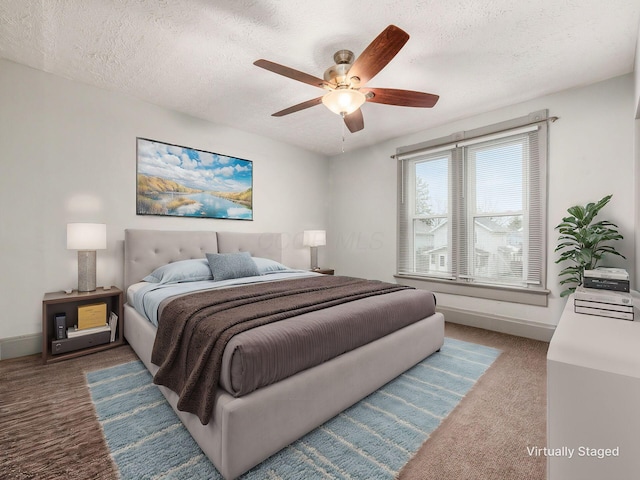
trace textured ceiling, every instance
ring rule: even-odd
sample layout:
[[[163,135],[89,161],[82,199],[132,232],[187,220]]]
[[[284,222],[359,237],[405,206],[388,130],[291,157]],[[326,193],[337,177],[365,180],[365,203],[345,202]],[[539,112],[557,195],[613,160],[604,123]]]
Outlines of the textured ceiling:
[[[640,15],[640,0],[393,0],[374,2],[361,0],[316,2],[291,0],[0,0],[0,57],[78,81],[127,94],[149,102],[329,155],[337,154],[475,114],[580,85],[632,72]],[[255,59],[264,58],[319,77],[331,64],[334,51],[350,48],[357,56],[388,24],[396,24],[412,36],[402,50],[367,86],[416,90],[439,94],[440,102],[432,109],[419,109],[366,103],[362,108],[366,129],[353,135],[344,129],[342,120],[321,105],[280,118],[271,117],[272,113],[322,94],[320,90],[253,66]]]

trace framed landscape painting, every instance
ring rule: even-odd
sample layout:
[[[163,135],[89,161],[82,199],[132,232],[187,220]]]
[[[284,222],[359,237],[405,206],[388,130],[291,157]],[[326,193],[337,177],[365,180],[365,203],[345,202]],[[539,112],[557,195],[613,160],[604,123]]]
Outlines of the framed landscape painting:
[[[137,137],[137,214],[244,220],[253,220],[252,190],[253,182],[253,162],[247,160]]]

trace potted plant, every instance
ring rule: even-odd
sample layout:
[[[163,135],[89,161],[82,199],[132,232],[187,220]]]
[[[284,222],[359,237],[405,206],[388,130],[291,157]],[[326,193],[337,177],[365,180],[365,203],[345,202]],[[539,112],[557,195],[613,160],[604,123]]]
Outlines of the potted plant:
[[[562,252],[556,263],[567,261],[572,263],[560,272],[559,277],[566,277],[560,281],[560,285],[576,284],[562,291],[561,298],[574,292],[577,286],[582,285],[584,270],[594,269],[605,254],[610,254],[626,258],[605,242],[608,242],[624,238],[617,230],[618,226],[606,220],[593,222],[599,212],[611,199],[612,195],[608,195],[595,203],[589,203],[584,206],[573,206],[567,209],[570,216],[564,217],[559,225],[555,227],[560,233],[558,246],[554,250]]]

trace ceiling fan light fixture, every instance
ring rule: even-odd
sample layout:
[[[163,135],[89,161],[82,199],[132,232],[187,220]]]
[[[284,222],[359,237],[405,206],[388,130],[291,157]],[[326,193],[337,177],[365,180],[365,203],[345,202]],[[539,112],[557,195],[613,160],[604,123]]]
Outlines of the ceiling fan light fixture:
[[[323,103],[328,109],[342,117],[351,134],[364,129],[363,113],[359,108],[366,102],[407,107],[431,108],[438,102],[438,95],[406,90],[385,88],[370,88],[365,85],[387,66],[409,39],[409,34],[394,25],[389,25],[367,46],[357,58],[351,50],[339,50],[333,56],[335,64],[324,71],[324,79],[263,59],[255,60],[254,65],[272,72],[309,85],[327,90],[325,94],[272,114],[272,116],[279,117],[300,111]]]
[[[366,101],[366,96],[362,93],[360,91],[346,88],[339,88],[329,92],[322,97],[322,102],[328,109],[337,114],[343,116],[349,115],[359,109]]]

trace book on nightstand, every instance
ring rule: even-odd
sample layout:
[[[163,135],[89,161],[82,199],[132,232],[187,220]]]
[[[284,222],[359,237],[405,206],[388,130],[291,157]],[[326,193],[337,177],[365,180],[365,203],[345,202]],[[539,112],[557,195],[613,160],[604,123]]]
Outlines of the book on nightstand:
[[[111,329],[109,325],[105,324],[106,325],[97,326],[83,329],[79,329],[75,326],[68,329],[67,332],[67,338],[73,338],[81,336],[86,335],[102,332],[109,332]]]
[[[574,296],[575,300],[582,300],[607,304],[624,305],[633,306],[633,299],[631,293],[598,289],[586,288],[583,286],[578,286],[575,291]]]
[[[629,275],[627,271],[622,268],[610,267],[597,267],[597,268],[589,270],[590,269],[584,270],[584,276],[588,277],[599,278],[603,278],[623,280],[629,280]]]
[[[633,311],[627,313],[614,310],[600,308],[596,308],[586,307],[576,305],[574,307],[575,313],[605,317],[613,318],[632,321],[634,320],[634,316]]]
[[[624,268],[600,267],[598,268],[584,271],[583,285],[587,288],[609,290],[624,292],[630,292],[629,274]]]
[[[115,341],[116,331],[118,323],[118,316],[115,312],[111,312],[109,316],[109,327],[111,332],[110,341],[113,342]]]
[[[586,288],[583,286],[578,286],[574,294],[574,311],[577,313],[629,320],[634,321],[634,302],[631,294],[626,292]]]
[[[589,308],[600,309],[620,312],[629,313],[633,313],[633,305],[623,305],[590,301],[586,300],[575,299],[574,303],[576,307]]]

